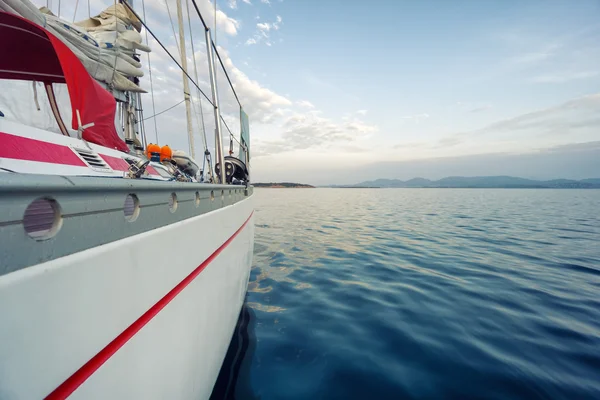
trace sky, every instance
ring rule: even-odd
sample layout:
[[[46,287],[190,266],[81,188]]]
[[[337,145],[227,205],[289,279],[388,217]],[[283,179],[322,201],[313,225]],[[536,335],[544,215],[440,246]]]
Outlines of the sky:
[[[600,177],[600,0],[487,0],[426,0],[420,1],[382,0],[218,0],[215,26],[214,2],[195,0],[212,31],[241,102],[251,121],[252,181],[292,181],[315,184],[352,183],[368,179],[421,177],[436,179],[452,174],[470,176],[505,174],[538,179]],[[181,73],[154,39],[150,38],[155,113],[166,109],[182,101]],[[134,8],[141,14],[144,6],[150,29],[179,61],[175,0],[134,0]],[[188,149],[184,105],[180,105],[158,116],[145,122],[149,141]],[[194,53],[200,87],[210,97],[205,40],[198,18],[192,10],[191,25],[195,52],[192,52],[185,4],[183,0],[188,70],[192,76]],[[197,155],[203,151],[202,116],[209,146],[214,151],[214,126],[212,108],[194,92],[194,148]],[[220,107],[233,133],[239,135],[238,108],[222,72],[218,78]],[[74,15],[74,1],[62,0],[62,13],[77,20],[88,18],[87,6],[81,4]],[[90,0],[91,14],[96,14],[113,1]],[[144,98],[144,115],[153,115],[150,93]],[[142,87],[151,92],[146,58]],[[223,140],[229,147],[228,133]]]

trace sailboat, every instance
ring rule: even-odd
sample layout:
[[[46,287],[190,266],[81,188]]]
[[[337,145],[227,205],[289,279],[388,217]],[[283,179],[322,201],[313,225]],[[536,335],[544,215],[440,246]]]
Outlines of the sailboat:
[[[207,147],[201,163],[195,159],[192,142],[188,153],[146,141],[142,103],[149,96],[143,87],[142,54],[152,50],[140,33],[150,28],[129,1],[112,1],[101,13],[75,24],[60,18],[45,7],[38,8],[28,0],[0,0],[0,399],[202,399],[210,396],[244,301],[253,254],[254,228],[253,187],[250,180],[249,119],[240,104],[239,153],[225,155],[222,140],[224,120],[220,111],[217,87],[216,60],[222,60],[194,0],[189,0],[204,24],[211,92],[206,98],[213,110],[215,128],[215,161]],[[190,83],[201,91],[186,66],[185,46],[181,45],[179,67],[183,76],[189,141],[193,142]],[[177,0],[180,40],[183,40],[181,0]]]

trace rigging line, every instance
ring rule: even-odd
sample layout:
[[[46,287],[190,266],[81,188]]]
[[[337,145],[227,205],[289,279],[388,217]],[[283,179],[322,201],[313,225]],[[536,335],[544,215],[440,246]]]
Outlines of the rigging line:
[[[141,100],[141,96],[138,94],[137,98],[139,103],[139,109],[137,109],[138,113],[139,123],[141,128],[142,136],[142,144],[144,148],[147,148],[147,141],[145,125],[143,117],[143,110]]]
[[[177,34],[175,32],[174,26],[171,15],[169,6],[168,5],[168,0],[165,0],[165,2],[169,18],[173,34],[178,51],[180,58],[181,61],[182,57],[182,53],[181,48],[180,48]]]
[[[211,43],[223,69],[234,94],[239,105],[242,107],[241,103],[234,88],[228,75],[226,70],[219,53],[213,41],[212,43]],[[197,14],[199,17],[205,29],[206,30],[210,30],[209,29],[204,19],[201,14],[197,4],[195,0],[191,0],[193,4]],[[215,0],[215,4],[216,4],[216,0]],[[216,36],[216,31],[215,34]]]
[[[230,134],[230,135],[241,147],[245,149],[247,147],[241,143],[240,142],[232,133],[232,132],[228,126],[222,115],[221,116],[221,120],[224,124]]]
[[[73,18],[73,22],[75,21],[78,7],[79,1],[80,0],[77,0],[75,5],[75,9]]]
[[[221,120],[227,129],[230,134],[230,137],[234,138],[240,145],[241,146],[243,147],[239,141],[237,140],[228,126],[222,115],[221,116]]]
[[[88,18],[91,18],[90,0],[87,1],[88,11]]]
[[[196,2],[195,0],[192,0],[192,4],[193,4],[200,19],[206,31],[207,30],[209,29],[205,21],[200,12]]]
[[[114,85],[114,81],[117,67],[117,63],[120,50],[119,46],[115,46],[115,58],[113,68],[113,72],[111,80],[111,85]],[[117,24],[118,25],[116,16],[117,15],[113,16],[116,25]],[[116,10],[117,1],[118,0],[114,0],[114,6]],[[98,54],[100,54],[100,48],[98,48]],[[127,118],[129,119],[129,113]]]
[[[216,44],[217,38],[217,0],[214,0],[214,41]]]
[[[176,107],[181,104],[186,100],[184,99],[174,105],[160,112],[148,117],[143,119],[142,121],[144,121],[151,118],[154,118]]]
[[[153,32],[149,29],[147,25],[131,7],[127,2],[123,3],[133,14],[140,22],[144,27],[154,38],[161,47],[178,67],[190,80],[199,91],[214,108],[215,105],[206,94],[202,91],[198,85],[189,75],[166,48]]]
[[[247,146],[241,143],[236,137],[232,135],[231,138],[237,142],[239,146],[240,147],[244,149],[245,150],[247,150]]]
[[[216,45],[213,41],[212,45],[215,52],[221,65],[227,79],[234,95],[240,107],[242,108],[241,102],[240,101],[235,90],[227,72],[223,62],[218,51],[216,47]]]
[[[147,52],[148,67],[149,73],[150,85],[151,91],[152,111],[154,115],[156,113],[155,100],[153,88],[152,69],[150,59],[150,52]],[[158,133],[157,122],[154,118],[155,138],[157,143],[159,142]],[[142,7],[144,18],[146,20],[145,4],[145,0],[142,0]],[[145,29],[146,43],[149,47],[150,45],[148,38],[148,31],[149,30]],[[89,0],[88,1],[88,7],[89,5]]]
[[[188,20],[188,24],[190,35],[192,54],[194,69],[194,76],[197,82],[198,80],[197,64],[196,62],[193,35],[190,16],[189,5],[189,0],[186,0],[186,9]],[[202,101],[200,97],[198,97],[200,105],[200,112],[202,125],[203,139],[204,149],[207,150],[207,142],[205,124],[204,118],[203,114]],[[197,112],[196,115],[197,118]]]

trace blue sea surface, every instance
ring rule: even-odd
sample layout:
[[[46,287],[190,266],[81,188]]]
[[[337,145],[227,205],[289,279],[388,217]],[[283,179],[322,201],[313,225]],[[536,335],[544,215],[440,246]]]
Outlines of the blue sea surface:
[[[247,299],[212,397],[220,399],[600,399],[600,190],[450,189],[255,189],[256,229],[254,262]]]

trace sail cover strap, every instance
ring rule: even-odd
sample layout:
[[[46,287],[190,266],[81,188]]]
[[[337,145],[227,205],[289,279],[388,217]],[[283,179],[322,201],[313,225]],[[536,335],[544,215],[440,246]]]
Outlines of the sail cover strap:
[[[45,83],[45,87],[49,102],[54,116],[61,132],[64,136],[69,136],[68,131],[60,114],[52,84],[53,83]]]

